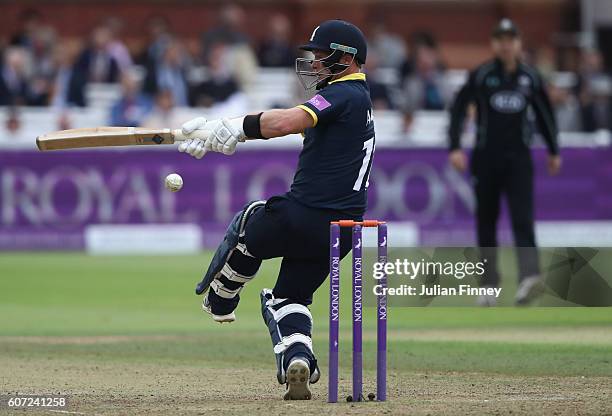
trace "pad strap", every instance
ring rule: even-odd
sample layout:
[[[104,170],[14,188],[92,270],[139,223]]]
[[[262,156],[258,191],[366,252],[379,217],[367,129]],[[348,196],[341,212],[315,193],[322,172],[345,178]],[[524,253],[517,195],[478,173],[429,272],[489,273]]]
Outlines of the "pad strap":
[[[223,267],[221,273],[225,277],[230,280],[239,283],[246,283],[253,279],[254,275],[252,276],[248,276],[241,274],[237,272],[227,263]]]
[[[239,288],[233,290],[225,287],[219,280],[216,279],[211,282],[210,286],[213,291],[219,296],[226,299],[234,299],[240,292],[244,286],[240,286]]]
[[[296,343],[300,343],[305,344],[314,354],[313,348],[312,341],[311,337],[303,334],[297,333],[290,334],[292,335],[282,337],[281,341],[275,345],[273,349],[275,354],[279,354],[283,353],[292,345]]]
[[[291,303],[276,310],[269,308],[273,315],[276,322],[280,322],[284,317],[290,314],[296,313],[300,313],[307,316],[310,321],[312,327],[313,323],[313,319],[310,310],[306,306],[299,304]]]

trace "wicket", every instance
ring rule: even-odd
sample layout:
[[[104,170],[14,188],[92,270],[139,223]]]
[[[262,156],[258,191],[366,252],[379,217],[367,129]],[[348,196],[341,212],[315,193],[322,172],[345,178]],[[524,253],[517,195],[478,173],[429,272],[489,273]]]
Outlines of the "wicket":
[[[338,371],[339,363],[338,359],[340,290],[340,231],[342,227],[352,227],[352,246],[353,254],[352,281],[353,351],[352,394],[351,399],[355,401],[363,401],[362,386],[363,357],[362,350],[362,301],[363,297],[362,288],[362,227],[376,227],[378,231],[378,262],[387,263],[387,223],[375,220],[354,221],[350,220],[343,220],[330,223],[330,310],[329,333],[329,370],[328,402],[333,403],[338,402]],[[378,401],[385,401],[386,397],[387,307],[386,294],[378,296],[377,301],[377,388],[376,397]],[[385,276],[378,282],[382,287],[386,287],[387,282]],[[373,400],[372,393],[368,399]]]

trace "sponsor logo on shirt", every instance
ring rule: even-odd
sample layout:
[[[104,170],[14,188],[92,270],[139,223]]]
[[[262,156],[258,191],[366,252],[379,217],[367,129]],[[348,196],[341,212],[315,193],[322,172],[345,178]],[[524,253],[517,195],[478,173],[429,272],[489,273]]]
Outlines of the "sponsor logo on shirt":
[[[307,102],[311,104],[320,111],[322,111],[327,108],[331,106],[331,102],[330,104],[322,95],[317,94]]]
[[[493,108],[499,112],[507,114],[512,114],[521,112],[525,109],[526,105],[526,101],[525,97],[521,94],[517,92],[513,91],[501,91],[491,96],[490,103]]]

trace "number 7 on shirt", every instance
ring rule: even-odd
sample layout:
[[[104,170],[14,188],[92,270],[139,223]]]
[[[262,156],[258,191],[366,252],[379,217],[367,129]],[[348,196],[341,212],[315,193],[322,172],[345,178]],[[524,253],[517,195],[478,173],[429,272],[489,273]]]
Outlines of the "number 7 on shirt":
[[[360,191],[363,184],[363,180],[366,178],[366,189],[369,185],[369,178],[370,172],[367,168],[370,166],[370,162],[374,152],[374,137],[370,138],[372,139],[367,140],[364,144],[363,148],[366,152],[356,181],[353,187],[353,191]],[[365,176],[367,172],[367,177]]]

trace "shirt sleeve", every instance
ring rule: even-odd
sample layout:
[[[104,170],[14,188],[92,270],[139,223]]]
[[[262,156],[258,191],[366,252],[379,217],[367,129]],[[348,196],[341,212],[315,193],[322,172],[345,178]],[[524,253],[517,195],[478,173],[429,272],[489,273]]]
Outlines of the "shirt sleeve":
[[[476,99],[477,92],[476,90],[475,73],[472,72],[464,86],[460,89],[450,110],[449,139],[449,144],[450,150],[455,150],[460,148],[460,140],[464,127],[465,118],[468,105]]]
[[[532,104],[541,135],[544,139],[550,154],[555,155],[559,155],[558,134],[558,128],[554,112],[542,78],[538,73]]]
[[[343,94],[342,88],[334,87],[336,88],[327,88],[318,92],[316,95],[306,102],[297,106],[299,108],[307,112],[313,119],[313,127],[319,124],[324,124],[335,121],[342,113],[346,106],[348,101],[346,94]]]

